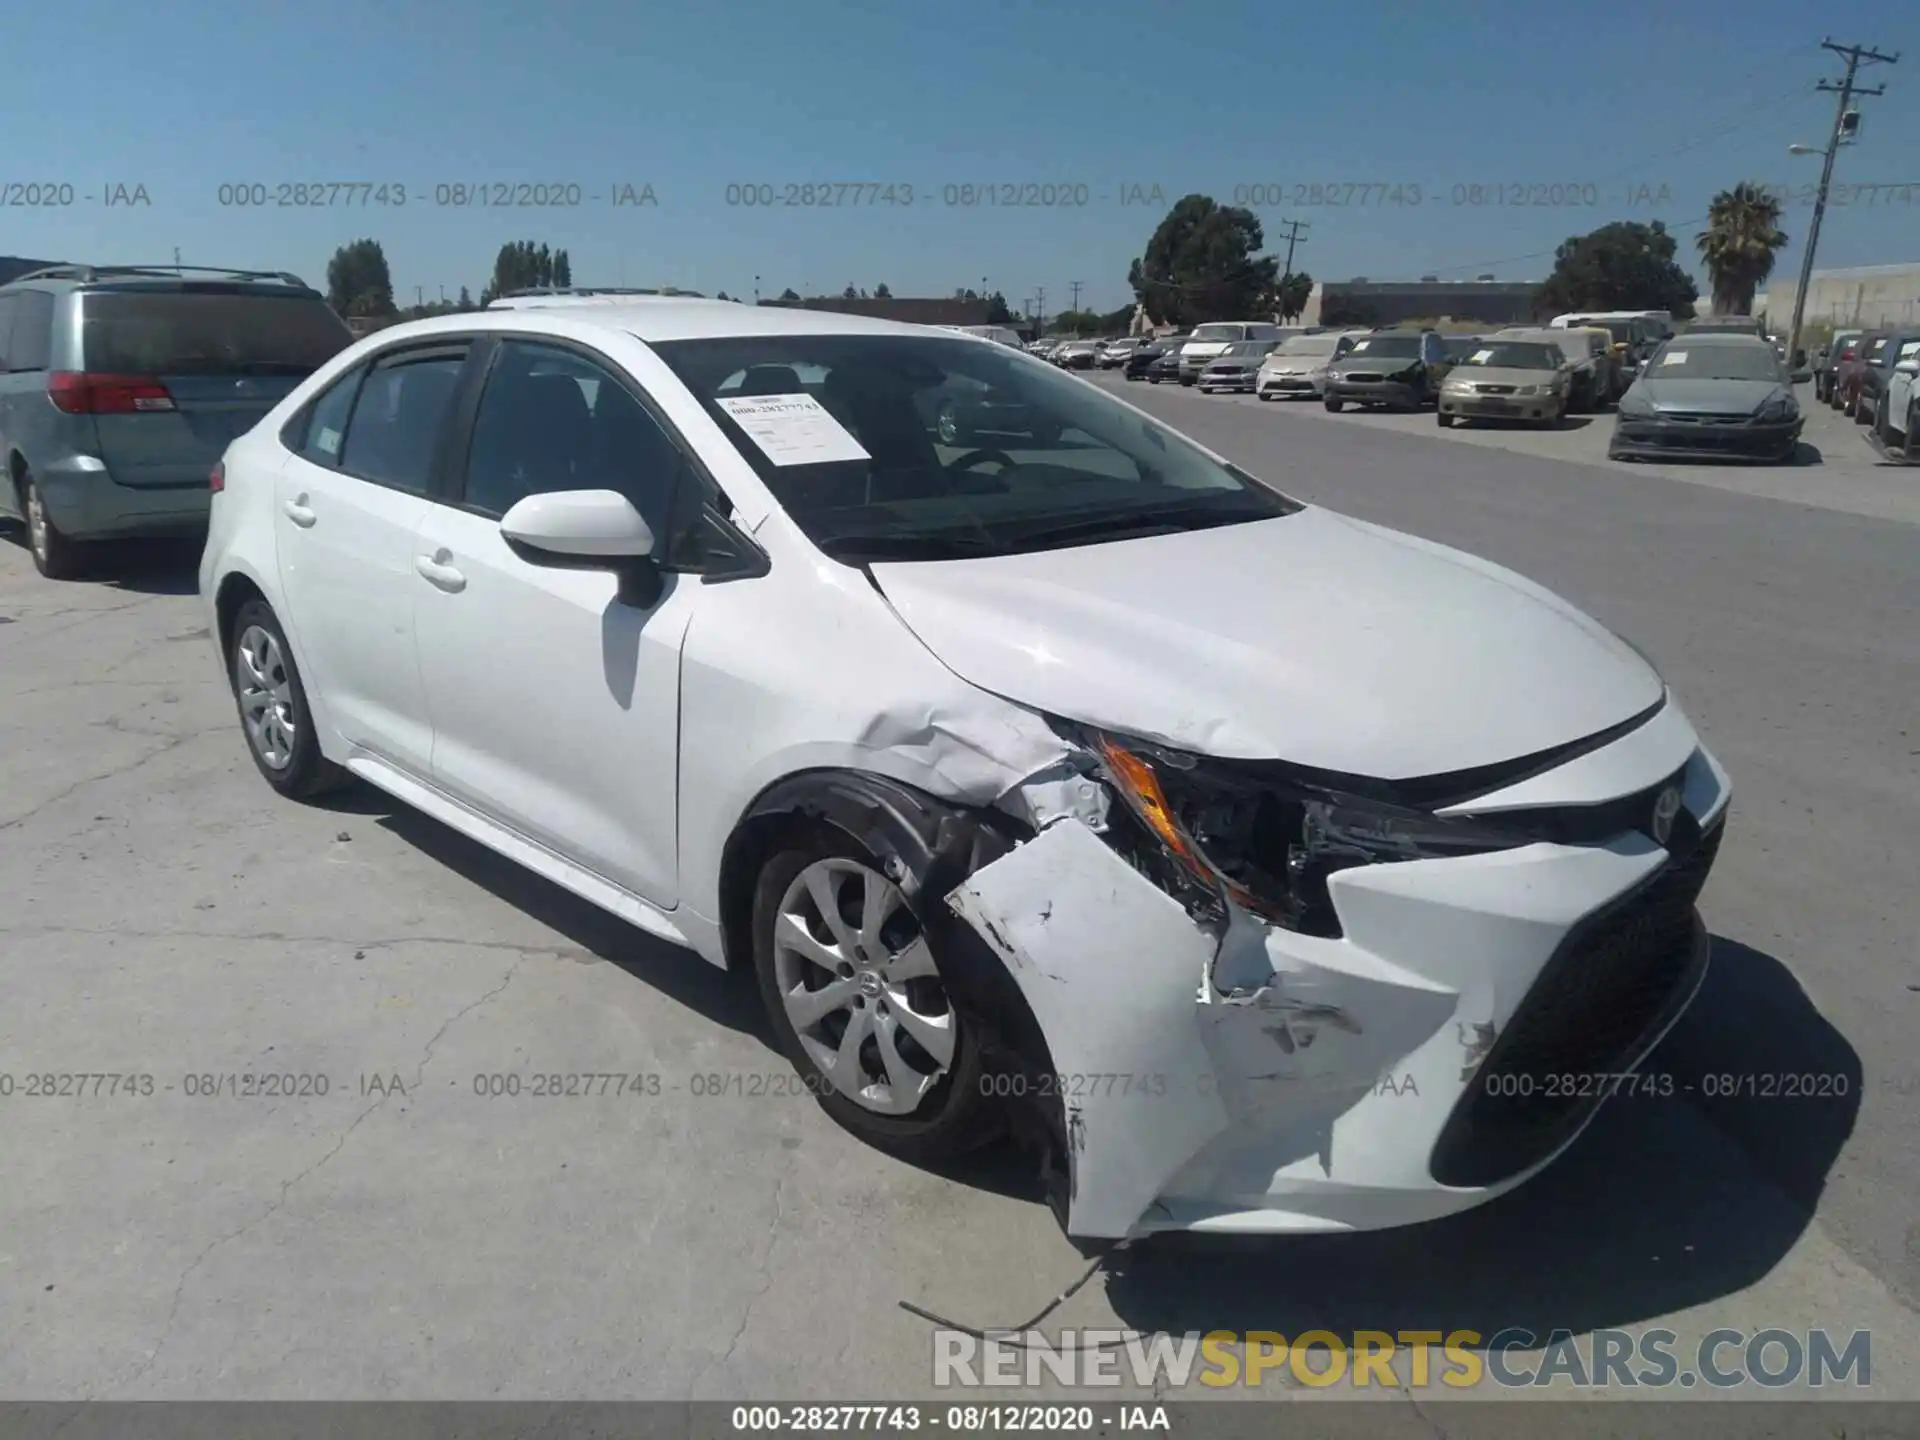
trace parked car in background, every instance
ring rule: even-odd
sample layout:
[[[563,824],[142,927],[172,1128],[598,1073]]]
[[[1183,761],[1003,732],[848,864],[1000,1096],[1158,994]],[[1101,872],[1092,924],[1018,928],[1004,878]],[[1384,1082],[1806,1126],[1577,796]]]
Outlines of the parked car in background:
[[[1094,368],[1105,342],[1095,339],[1085,340],[1072,340],[1061,346],[1052,357],[1054,363],[1065,369],[1078,370]]]
[[[1771,344],[1759,335],[1687,332],[1665,343],[1620,401],[1615,428],[1608,447],[1609,458],[1744,457],[1786,460],[1794,455],[1804,421],[1795,398],[1790,373]]]
[[[1435,331],[1377,330],[1355,341],[1347,354],[1329,365],[1323,386],[1324,408],[1337,414],[1347,403],[1376,408],[1417,409],[1434,402],[1450,365],[1442,339]]]
[[[1860,401],[1867,373],[1891,336],[1887,330],[1871,330],[1863,333],[1850,348],[1852,352],[1837,368],[1834,391],[1830,399],[1832,405],[1850,417],[1859,418]]]
[[[1614,363],[1616,393],[1623,392],[1659,344],[1644,319],[1637,316],[1593,316],[1573,321],[1566,329],[1599,329],[1607,332]]]
[[[1583,328],[1559,327],[1510,327],[1496,333],[1493,339],[1531,341],[1552,344],[1560,349],[1571,368],[1568,380],[1568,409],[1574,413],[1589,413],[1601,410],[1612,398],[1616,389],[1610,337],[1607,332]]]
[[[1588,337],[1599,382],[1597,408],[1604,408],[1618,400],[1636,377],[1639,365],[1631,344],[1617,341],[1612,330],[1603,326],[1566,326],[1567,335]]]
[[[1026,343],[1024,347],[1027,353],[1035,355],[1041,355],[1052,348],[1057,342],[1053,338],[1043,336]]]
[[[1642,321],[1648,338],[1656,344],[1674,335],[1676,329],[1669,311],[1584,311],[1568,313],[1554,317],[1549,323],[1551,328],[1565,328],[1569,326],[1582,326],[1615,320],[1637,320]]]
[[[1298,397],[1323,398],[1328,367],[1335,361],[1345,356],[1356,342],[1371,332],[1364,330],[1303,332],[1283,340],[1263,361],[1256,380],[1256,395],[1263,401]]]
[[[1150,368],[1170,351],[1176,352],[1187,337],[1183,334],[1162,337],[1149,337],[1133,350],[1124,364],[1123,375],[1127,381],[1147,379]]]
[[[1098,368],[1110,369],[1123,367],[1128,357],[1143,343],[1140,337],[1122,337],[1106,342],[1101,348],[1097,362]]]
[[[1856,329],[1837,330],[1817,357],[1814,372],[1815,398],[1831,405],[1836,403],[1835,390],[1838,371],[1843,361],[1852,357],[1854,349],[1864,332]]]
[[[1025,349],[1024,343],[1017,332],[1008,327],[993,325],[941,327],[938,328],[951,328],[959,332],[993,340],[1017,349]]]
[[[1920,329],[1903,329],[1892,333],[1882,353],[1873,417],[1875,433],[1888,448],[1903,450],[1911,446],[1910,412],[1915,399],[1914,366],[1920,362]]]
[[[1480,420],[1527,421],[1557,427],[1567,414],[1571,367],[1561,349],[1545,341],[1487,339],[1456,362],[1441,386],[1436,412],[1437,425],[1447,429],[1457,421]]]
[[[1197,381],[1197,388],[1203,393],[1222,391],[1233,393],[1254,393],[1261,363],[1281,342],[1277,340],[1248,340],[1234,343],[1203,367]]]
[[[1910,336],[1898,341],[1888,380],[1887,394],[1883,397],[1875,429],[1876,438],[1888,452],[1911,463],[1920,462],[1920,336]]]
[[[1900,329],[1890,329],[1877,336],[1858,365],[1853,369],[1850,394],[1851,406],[1846,412],[1859,424],[1872,425],[1877,417],[1879,404],[1887,390],[1892,362],[1905,331]]]
[[[1168,383],[1178,383],[1185,368],[1184,351],[1192,339],[1188,337],[1166,343],[1160,355],[1150,364],[1145,372],[1145,377],[1151,384]]]
[[[68,578],[83,570],[92,541],[130,537],[192,536],[204,529],[209,511],[208,478],[223,451],[315,370],[353,342],[353,335],[321,294],[292,274],[207,267],[67,266],[32,271],[0,289],[0,456],[9,468],[0,480],[0,513],[24,520],[34,565],[47,578]]]
[[[944,383],[915,391],[915,402],[922,421],[943,446],[969,448],[985,443],[986,438],[1024,437],[1043,449],[1057,445],[1062,433],[1049,417],[1023,400],[1010,397],[1002,390],[959,376],[950,376]]]
[[[1722,334],[1746,335],[1766,340],[1768,336],[1763,323],[1753,316],[1729,315],[1702,317],[1684,322],[1679,331],[1682,335]]]
[[[339,356],[226,451],[198,575],[200,616],[236,705],[232,737],[276,797],[307,798],[354,778],[653,937],[662,984],[675,962],[733,970],[760,999],[769,1035],[830,1120],[903,1166],[948,1163],[1009,1133],[1023,1138],[1068,1236],[1100,1242],[1184,1230],[1295,1236],[1436,1221],[1515,1190],[1565,1152],[1695,1000],[1713,957],[1698,903],[1724,839],[1731,783],[1650,661],[1565,599],[1493,562],[1296,500],[1108,394],[978,340],[846,314],[640,302],[629,308],[455,314],[393,326]],[[1029,405],[1086,442],[1045,457],[944,455],[917,422],[915,391],[963,381]],[[1134,1090],[1057,1094],[1056,1075],[1138,1076]],[[1622,1105],[1607,1136],[1622,1165],[1647,1107]],[[325,878],[335,908],[356,910],[355,867]]]
[[[1223,353],[1229,345],[1248,340],[1276,340],[1281,338],[1280,327],[1272,323],[1244,321],[1240,322],[1213,322],[1196,326],[1184,348],[1180,380],[1183,385],[1194,385],[1205,364]]]

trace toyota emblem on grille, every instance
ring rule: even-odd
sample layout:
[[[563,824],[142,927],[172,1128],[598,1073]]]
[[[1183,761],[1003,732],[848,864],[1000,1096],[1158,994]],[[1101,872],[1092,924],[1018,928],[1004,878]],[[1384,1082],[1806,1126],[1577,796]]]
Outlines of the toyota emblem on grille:
[[[1657,844],[1665,847],[1670,837],[1673,825],[1681,806],[1681,796],[1678,788],[1670,786],[1660,794],[1654,805],[1651,818],[1651,835]]]

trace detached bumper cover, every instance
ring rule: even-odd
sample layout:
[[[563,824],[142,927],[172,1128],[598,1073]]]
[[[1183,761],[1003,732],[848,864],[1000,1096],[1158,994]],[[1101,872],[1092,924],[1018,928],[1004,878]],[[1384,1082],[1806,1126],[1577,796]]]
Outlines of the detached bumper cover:
[[[1609,454],[1640,454],[1674,456],[1722,457],[1731,455],[1777,456],[1789,453],[1796,447],[1804,422],[1804,416],[1782,421],[1727,423],[1698,422],[1675,417],[1633,418],[1620,417],[1609,445]]]
[[[1019,986],[1047,1042],[1065,1131],[1069,1233],[1095,1239],[1183,1229],[1258,1232],[1358,1230],[1420,1222],[1469,1208],[1520,1184],[1565,1148],[1683,1011],[1704,978],[1708,946],[1693,906],[1718,847],[1729,791],[1725,774],[1682,721],[1657,735],[1633,735],[1566,766],[1564,793],[1553,795],[1552,774],[1516,786],[1513,804],[1595,804],[1597,786],[1622,795],[1681,766],[1682,809],[1667,848],[1632,830],[1600,845],[1535,844],[1487,855],[1358,866],[1330,878],[1341,938],[1299,935],[1236,909],[1223,937],[1207,931],[1077,818],[1062,818],[954,888],[946,903],[994,949]]]
[[[1439,413],[1471,418],[1522,420],[1538,420],[1557,416],[1561,405],[1560,397],[1553,395],[1518,396],[1499,396],[1465,395],[1442,392],[1439,402]]]

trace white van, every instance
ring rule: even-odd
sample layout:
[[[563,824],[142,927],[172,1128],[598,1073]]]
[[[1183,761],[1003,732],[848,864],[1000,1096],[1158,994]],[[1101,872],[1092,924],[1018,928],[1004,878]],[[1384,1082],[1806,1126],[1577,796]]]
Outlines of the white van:
[[[1588,311],[1570,312],[1554,317],[1550,324],[1551,328],[1567,328],[1585,325],[1595,321],[1637,319],[1649,322],[1658,339],[1671,339],[1675,332],[1670,312],[1654,310],[1637,311]]]

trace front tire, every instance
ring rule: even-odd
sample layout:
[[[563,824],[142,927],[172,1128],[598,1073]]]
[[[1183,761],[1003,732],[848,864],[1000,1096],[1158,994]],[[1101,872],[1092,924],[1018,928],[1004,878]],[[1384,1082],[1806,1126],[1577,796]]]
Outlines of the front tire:
[[[267,602],[253,598],[242,605],[234,621],[228,657],[228,672],[249,753],[261,775],[281,796],[305,800],[341,786],[348,774],[323,756],[302,681],[283,630]]]
[[[1340,399],[1333,396],[1327,396],[1324,400],[1324,408],[1331,413],[1340,413],[1344,407],[1344,402]]]
[[[823,826],[804,832],[765,863],[756,886],[752,919],[753,956],[759,991],[778,1044],[831,1119],[851,1134],[886,1153],[915,1164],[952,1159],[996,1137],[1002,1116],[983,1093],[981,1047],[971,1026],[949,1000],[920,920],[905,896],[865,849],[837,829]]]
[[[62,534],[52,520],[37,482],[29,471],[20,481],[19,493],[30,553],[38,573],[46,579],[66,580],[78,577],[85,568],[86,548]]]
[[[1436,422],[1438,427],[1444,429],[1453,428],[1455,417],[1443,411],[1436,411]]]

